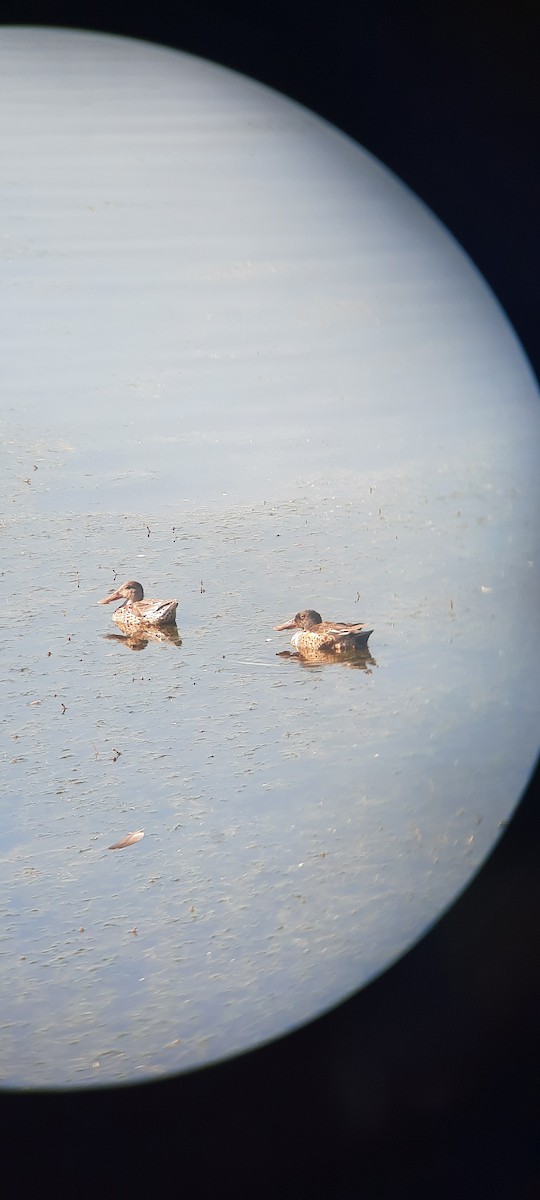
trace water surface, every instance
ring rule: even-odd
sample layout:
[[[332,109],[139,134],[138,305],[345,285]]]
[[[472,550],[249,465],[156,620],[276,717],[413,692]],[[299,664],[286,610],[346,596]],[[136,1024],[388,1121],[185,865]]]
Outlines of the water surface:
[[[418,938],[469,881],[497,840],[527,780],[536,755],[539,690],[537,392],[514,336],[475,270],[432,217],[369,156],[310,115],[256,85],[186,56],[136,43],[67,31],[2,30],[0,75],[13,112],[5,126],[3,383],[1,720],[3,732],[0,869],[2,1027],[0,1069],[5,1086],[84,1086],[150,1077],[207,1063],[293,1028],[364,984]],[[334,620],[370,620],[370,653],[354,663],[310,664],[282,655],[290,641],[272,627],[307,606]],[[149,596],[178,597],[178,639],[124,640],[98,600],[127,577],[141,580]],[[114,854],[107,847],[138,828],[145,839]]]

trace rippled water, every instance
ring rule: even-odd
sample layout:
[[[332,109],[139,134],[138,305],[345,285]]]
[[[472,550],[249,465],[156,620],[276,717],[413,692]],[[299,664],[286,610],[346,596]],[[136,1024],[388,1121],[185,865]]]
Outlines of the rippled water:
[[[295,1023],[367,979],[422,930],[476,868],[508,814],[508,800],[526,781],[537,685],[524,646],[511,644],[505,613],[523,609],[527,569],[515,577],[498,563],[498,542],[516,497],[455,478],[427,503],[412,479],[359,485],[356,500],[322,495],[237,508],[124,516],[19,516],[8,528],[10,555],[4,574],[9,647],[1,693],[8,748],[4,768],[2,872],[4,1079],[86,1083],[191,1066]],[[308,665],[279,656],[289,639],[272,627],[305,603],[316,604],[326,615],[374,622],[370,654],[357,664]],[[96,602],[120,577],[136,575],[151,594],[178,595],[180,643],[156,640],[129,645]],[[482,568],[467,554],[470,527],[485,530]],[[106,847],[139,827],[145,840],[115,855]]]
[[[196,1067],[289,1030],[362,985],[419,937],[466,884],[500,835],[534,764],[539,700],[537,390],[511,332],[477,274],[435,220],[369,156],[308,114],[247,80],[161,48],[67,31],[11,28],[0,31],[0,126],[6,175],[2,206],[2,590],[0,850],[0,1081],[7,1086],[70,1086],[121,1082]],[[273,627],[307,606],[333,620],[370,621],[370,653],[356,662],[302,663]],[[98,600],[128,577],[140,580],[149,596],[178,598],[178,638],[124,639]],[[107,848],[137,829],[145,838],[115,853]]]

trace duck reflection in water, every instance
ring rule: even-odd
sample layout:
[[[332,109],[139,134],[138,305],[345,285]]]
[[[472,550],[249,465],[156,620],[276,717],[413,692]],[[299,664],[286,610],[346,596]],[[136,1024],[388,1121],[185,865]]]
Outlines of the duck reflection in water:
[[[377,662],[368,649],[352,651],[338,655],[332,651],[312,650],[308,654],[291,651],[276,652],[276,657],[292,661],[296,661],[299,666],[310,669],[316,666],[327,665],[340,666],[372,673],[373,669],[377,667]]]
[[[130,649],[137,651],[145,650],[150,643],[166,643],[180,649],[182,642],[176,626],[169,626],[155,629],[148,628],[143,631],[120,634],[114,633],[103,635],[106,640],[119,642]]]

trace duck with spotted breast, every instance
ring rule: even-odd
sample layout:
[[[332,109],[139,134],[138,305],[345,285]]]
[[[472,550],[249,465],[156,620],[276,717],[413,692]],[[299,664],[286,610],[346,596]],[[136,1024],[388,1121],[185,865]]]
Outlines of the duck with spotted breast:
[[[127,630],[142,629],[147,626],[158,627],[176,625],[177,599],[169,600],[145,599],[142,585],[138,582],[130,580],[98,602],[101,606],[121,599],[121,605],[113,612],[112,619],[120,627]]]
[[[369,637],[374,630],[366,628],[366,623],[348,623],[323,621],[319,613],[314,610],[302,610],[290,620],[273,627],[278,631],[293,629],[296,630],[291,639],[291,643],[299,654],[304,656],[321,652],[337,654],[352,653],[366,649]]]

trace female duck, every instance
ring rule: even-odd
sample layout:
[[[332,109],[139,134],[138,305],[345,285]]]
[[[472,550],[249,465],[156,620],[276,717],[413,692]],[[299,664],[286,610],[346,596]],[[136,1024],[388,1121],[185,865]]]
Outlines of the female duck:
[[[296,629],[291,642],[299,654],[306,655],[323,651],[338,654],[354,652],[367,647],[368,640],[373,630],[367,629],[365,623],[347,623],[323,621],[319,613],[313,610],[303,610],[295,615],[292,619],[274,627],[278,631]]]
[[[145,626],[158,626],[175,625],[178,600],[167,600],[145,599],[142,585],[136,581],[130,580],[97,603],[102,604],[107,604],[120,599],[122,604],[114,611],[112,620],[119,626],[128,629],[141,628]]]

